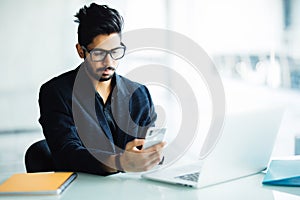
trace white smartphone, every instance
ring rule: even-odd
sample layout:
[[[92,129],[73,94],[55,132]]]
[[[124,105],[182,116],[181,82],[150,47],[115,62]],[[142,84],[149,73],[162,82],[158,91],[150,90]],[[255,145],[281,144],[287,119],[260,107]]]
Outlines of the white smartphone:
[[[146,149],[163,141],[165,136],[166,128],[150,127],[149,127],[146,134],[145,141],[144,146],[143,144],[143,149]]]

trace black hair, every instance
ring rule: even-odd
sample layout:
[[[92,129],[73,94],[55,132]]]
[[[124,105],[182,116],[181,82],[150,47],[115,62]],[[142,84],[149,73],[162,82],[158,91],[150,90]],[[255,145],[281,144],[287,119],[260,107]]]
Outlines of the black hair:
[[[78,43],[85,47],[91,43],[94,37],[101,34],[119,33],[120,36],[123,26],[123,19],[117,10],[110,8],[106,5],[99,5],[95,3],[91,3],[89,7],[85,6],[78,11],[75,16],[76,18],[75,22],[79,23],[78,30]]]

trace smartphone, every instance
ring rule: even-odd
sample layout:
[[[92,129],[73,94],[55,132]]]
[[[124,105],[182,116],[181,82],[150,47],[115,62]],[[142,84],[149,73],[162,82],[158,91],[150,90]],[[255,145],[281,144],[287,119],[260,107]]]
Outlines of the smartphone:
[[[165,136],[166,128],[150,127],[149,127],[146,134],[145,141],[144,146],[143,144],[143,149],[146,149],[163,141]]]

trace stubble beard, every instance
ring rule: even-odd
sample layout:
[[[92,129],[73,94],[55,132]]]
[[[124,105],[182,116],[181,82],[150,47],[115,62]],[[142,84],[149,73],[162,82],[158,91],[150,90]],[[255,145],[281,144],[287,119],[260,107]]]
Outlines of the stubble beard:
[[[102,77],[102,73],[100,76],[92,70],[92,69],[87,63],[86,68],[86,69],[89,75],[96,80],[100,82],[103,82],[108,81],[113,77],[115,72],[115,68],[110,66],[105,67],[105,69],[108,69],[113,71],[113,73],[107,77]],[[103,72],[105,70],[98,70]]]

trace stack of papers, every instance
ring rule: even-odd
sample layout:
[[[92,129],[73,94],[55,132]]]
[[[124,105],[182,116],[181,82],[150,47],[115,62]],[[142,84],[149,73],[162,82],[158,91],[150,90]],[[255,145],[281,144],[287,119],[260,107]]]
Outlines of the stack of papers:
[[[270,164],[267,172],[264,178],[262,183],[268,185],[289,186],[300,186],[300,160],[272,160]]]
[[[77,174],[72,172],[43,172],[41,173],[26,173],[14,174],[0,185],[0,195],[8,195],[15,194],[19,195],[24,194],[59,194],[64,191],[65,188],[76,178]]]

